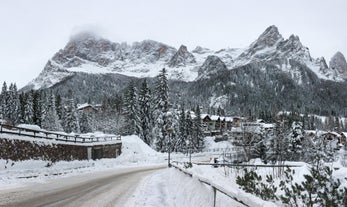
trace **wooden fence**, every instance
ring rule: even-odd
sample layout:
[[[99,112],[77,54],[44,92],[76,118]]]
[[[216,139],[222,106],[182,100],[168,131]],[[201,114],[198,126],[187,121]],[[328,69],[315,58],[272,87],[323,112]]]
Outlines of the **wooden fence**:
[[[121,137],[119,136],[113,136],[91,137],[85,137],[78,134],[74,135],[70,135],[62,133],[46,131],[44,130],[37,130],[20,127],[4,124],[0,124],[0,133],[5,134],[9,134],[23,136],[31,137],[35,138],[53,140],[66,142],[75,143],[94,143],[98,142],[115,141],[121,141]]]

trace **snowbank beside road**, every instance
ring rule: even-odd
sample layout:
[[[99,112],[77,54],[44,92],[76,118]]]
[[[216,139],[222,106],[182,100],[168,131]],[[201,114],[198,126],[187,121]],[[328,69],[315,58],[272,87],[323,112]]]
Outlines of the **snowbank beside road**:
[[[132,136],[128,136],[122,137],[122,153],[116,160],[117,163],[124,164],[143,163],[141,164],[148,163],[164,163],[166,158],[167,154],[165,154],[157,152],[150,147],[145,143],[137,136],[135,135],[130,135]]]
[[[202,207],[209,206],[213,206],[213,190],[208,186],[189,176],[182,173],[175,169],[171,168],[169,169],[165,169],[151,175],[142,181],[133,195],[128,201],[125,206],[140,207],[153,207],[164,206],[168,207],[187,206]],[[229,198],[222,194],[217,194],[216,202],[216,206],[223,207],[228,207],[230,206],[239,207],[245,206]]]
[[[137,136],[126,136],[122,137],[122,154],[117,158],[112,159],[90,160],[60,161],[55,163],[49,162],[51,161],[37,160],[13,161],[0,159],[0,189],[5,188],[16,187],[16,186],[31,182],[45,182],[54,178],[61,177],[65,177],[94,172],[124,168],[130,166],[145,166],[159,164],[164,164],[165,162],[166,155],[155,151],[147,145]]]

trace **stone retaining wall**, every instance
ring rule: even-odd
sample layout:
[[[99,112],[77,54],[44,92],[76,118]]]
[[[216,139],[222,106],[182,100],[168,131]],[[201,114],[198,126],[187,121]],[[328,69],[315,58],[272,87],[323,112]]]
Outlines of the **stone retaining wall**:
[[[0,138],[0,159],[12,160],[14,161],[34,159],[35,160],[46,160],[54,162],[62,160],[68,161],[75,160],[99,159],[104,158],[114,158],[120,155],[121,151],[121,143],[113,144],[102,145],[92,146],[80,145],[64,144],[50,143],[46,141],[34,140],[20,140],[12,139]]]

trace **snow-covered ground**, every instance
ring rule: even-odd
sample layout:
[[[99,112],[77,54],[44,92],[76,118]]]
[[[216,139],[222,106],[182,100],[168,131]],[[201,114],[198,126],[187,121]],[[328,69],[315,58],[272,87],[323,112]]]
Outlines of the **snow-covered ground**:
[[[214,168],[210,166],[195,165],[191,168],[184,169],[189,173],[193,174],[193,178],[173,168],[165,168],[149,175],[143,178],[126,202],[124,206],[145,206],[149,207],[164,206],[211,206],[213,203],[213,189],[209,186],[198,181],[203,180],[210,183],[251,206],[281,206],[281,203],[266,202],[255,196],[245,192],[239,188],[235,181],[237,175],[242,175],[243,171],[240,169],[224,167]],[[51,166],[47,168],[48,161],[31,160],[16,162],[4,160],[0,160],[0,193],[32,186],[36,183],[53,183],[57,180],[62,179],[67,179],[75,177],[84,177],[89,174],[94,175],[103,174],[107,172],[116,171],[120,172],[135,169],[143,169],[147,167],[159,166],[164,167],[167,165],[167,153],[157,153],[136,136],[126,136],[122,138],[123,146],[122,153],[118,158],[112,159],[91,160],[66,162],[62,161],[55,163]],[[210,162],[211,158],[220,156],[220,154],[227,152],[232,152],[235,147],[226,141],[215,143],[213,137],[207,137],[205,140],[205,147],[204,152],[195,154],[191,157],[193,161],[202,162]],[[217,206],[244,206],[221,193],[217,193],[216,202]],[[294,181],[299,182],[303,181],[303,175],[309,173],[308,166],[304,163],[287,163],[302,166],[295,169]],[[347,187],[345,180],[347,169],[335,163],[334,167],[340,167],[334,173],[334,177],[338,178],[343,181],[342,185]],[[188,161],[188,155],[179,153],[172,153],[172,159],[176,161],[183,162]],[[271,174],[276,174],[272,168],[254,168],[260,175]],[[260,164],[260,160],[256,160],[251,164]],[[183,164],[179,166],[183,169]]]
[[[243,174],[241,169],[232,169],[228,167],[220,167],[216,168],[206,165],[193,165],[193,167],[185,169],[182,164],[177,166],[190,174],[193,174],[193,178],[196,180],[201,180],[211,184],[231,196],[236,198],[240,200],[249,206],[267,206],[265,207],[278,206],[274,203],[264,201],[259,198],[255,196],[245,192],[239,188],[239,187],[236,183],[236,179],[237,175]],[[244,206],[239,203],[228,197],[223,195],[222,193],[217,192],[217,196],[223,196],[224,198],[218,206],[231,206],[229,205],[224,205],[224,201],[232,201],[239,206]]]
[[[199,165],[193,164],[192,168],[185,168],[182,163],[178,163],[177,167],[188,173],[193,175],[193,179],[197,180],[201,180],[212,184],[219,189],[230,195],[239,199],[249,206],[283,206],[283,204],[279,201],[272,202],[263,200],[256,196],[242,190],[236,182],[237,176],[243,176],[244,174],[243,168],[231,167],[221,167],[215,168],[208,165]],[[310,165],[303,162],[286,162],[282,164],[293,166],[291,169],[295,170],[293,177],[293,182],[300,184],[305,180],[303,175],[310,175]],[[280,181],[284,179],[283,171],[279,173],[279,169],[270,167],[250,167],[252,166],[246,168],[250,171],[254,171],[263,178],[267,175],[272,175],[275,179],[275,184],[278,185]],[[339,161],[325,165],[336,169],[333,172],[333,178],[341,180],[341,189],[347,186],[347,168],[342,166]],[[265,165],[258,159],[252,160],[246,164],[253,165]],[[224,196],[225,197],[218,206],[230,206],[230,205],[224,205],[227,200],[233,200]],[[283,194],[279,190],[278,195]],[[218,193],[222,196],[224,194]],[[238,205],[231,205],[234,206]]]
[[[114,159],[110,159],[75,161],[68,162],[66,161],[60,161],[48,167],[49,161],[34,160],[20,161],[16,162],[4,160],[0,160],[0,192],[5,191],[19,189],[24,187],[33,186],[33,183],[49,183],[56,180],[79,176],[80,177],[92,173],[96,174],[113,170],[123,171],[128,169],[137,168],[142,168],[146,166],[166,166],[167,162],[167,153],[158,153],[151,148],[136,136],[126,136],[122,138],[123,147],[121,155]],[[191,204],[195,206],[206,206],[206,203],[212,203],[212,189],[172,168],[159,171],[142,180],[139,186],[125,206],[164,206],[186,206]],[[215,143],[212,137],[206,139],[206,152],[193,155],[191,160],[200,161],[209,161],[211,157],[215,156],[232,147],[230,143],[226,142]],[[178,161],[188,161],[188,155],[179,153],[172,153],[172,159]],[[226,203],[233,203],[232,199],[224,198],[222,194],[217,197],[217,202]]]
[[[152,149],[136,136],[125,136],[127,137],[122,137],[123,151],[119,157],[112,159],[90,160],[60,161],[53,164],[48,161],[36,160],[31,160],[12,162],[14,161],[0,159],[0,189],[14,187],[32,182],[43,182],[60,177],[65,177],[94,172],[98,172],[107,170],[138,166],[144,166],[162,164],[166,162],[165,159],[167,155],[160,153],[158,153]],[[46,165],[52,165],[49,167]]]
[[[192,178],[173,168],[169,168],[158,172],[151,175],[142,181],[133,195],[128,201],[125,206],[142,207],[157,207],[162,206],[171,207],[192,206],[196,207],[213,206],[213,192],[212,188],[200,182],[196,179]],[[220,207],[229,206],[238,207],[245,206],[221,194],[217,194],[216,199],[216,206]]]
[[[66,177],[80,174],[103,171],[107,170],[138,166],[144,166],[160,164],[166,164],[168,155],[165,153],[158,153],[146,144],[137,136],[126,136],[122,138],[122,152],[120,156],[114,159],[86,160],[64,161],[60,161],[53,164],[49,161],[37,160],[31,160],[12,162],[14,161],[0,159],[0,189],[8,188],[32,182],[43,182],[60,177]],[[232,146],[226,142],[213,144],[213,137],[207,139],[208,147],[206,148],[207,152],[193,155],[192,159],[199,161],[208,161],[209,158],[222,152],[226,148]],[[188,157],[186,154],[176,153],[172,153],[172,160],[181,161],[188,161]],[[32,139],[34,138],[12,135],[11,138],[16,139]]]

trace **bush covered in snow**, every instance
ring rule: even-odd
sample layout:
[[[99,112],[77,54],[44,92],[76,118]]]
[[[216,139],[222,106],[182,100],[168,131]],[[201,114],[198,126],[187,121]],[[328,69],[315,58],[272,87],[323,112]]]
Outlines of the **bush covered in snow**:
[[[310,168],[310,174],[304,174],[304,180],[300,183],[298,183],[293,180],[293,176],[296,172],[288,167],[284,172],[284,177],[276,187],[275,182],[272,175],[266,175],[265,181],[262,176],[257,174],[257,172],[253,171],[244,170],[244,176],[237,176],[236,182],[240,187],[240,188],[265,200],[270,200],[274,201],[279,200],[287,206],[307,206],[311,207],[326,206],[343,206],[347,204],[345,200],[346,198],[347,188],[342,188],[340,179],[333,178],[333,170],[327,166],[315,165]],[[280,191],[276,190],[280,189]]]

